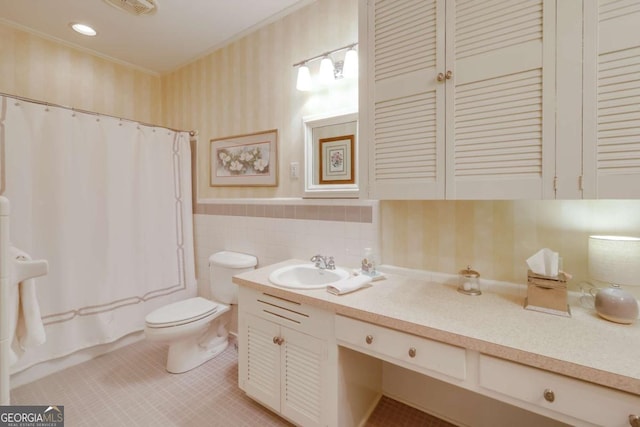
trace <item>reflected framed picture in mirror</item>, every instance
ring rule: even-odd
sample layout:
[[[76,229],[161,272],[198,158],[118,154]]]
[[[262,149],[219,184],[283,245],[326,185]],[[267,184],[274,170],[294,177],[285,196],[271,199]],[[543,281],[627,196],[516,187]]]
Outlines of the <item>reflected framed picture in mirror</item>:
[[[354,169],[354,144],[355,136],[352,134],[340,136],[319,139],[319,162],[320,166],[319,170],[320,174],[319,179],[319,184],[351,184],[355,182]]]
[[[359,198],[358,155],[358,114],[354,111],[340,111],[303,117],[304,129],[305,153],[305,197],[332,198]]]

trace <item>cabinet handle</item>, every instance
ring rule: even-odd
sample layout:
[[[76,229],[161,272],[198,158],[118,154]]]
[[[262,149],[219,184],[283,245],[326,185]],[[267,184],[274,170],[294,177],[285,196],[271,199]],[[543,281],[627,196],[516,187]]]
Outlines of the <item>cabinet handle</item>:
[[[437,77],[436,78],[438,82],[441,82],[445,80],[445,74],[443,73],[438,73]]]
[[[452,78],[452,74],[453,74],[451,70],[448,70],[445,75],[445,78],[448,80]]]
[[[365,340],[367,344],[371,344],[373,341],[373,336],[371,335],[367,335],[365,339]]]
[[[412,358],[414,358],[415,357],[417,352],[415,348],[411,347],[408,352],[409,356]]]
[[[545,389],[544,394],[543,394],[546,401],[550,402],[554,402],[555,398],[555,396],[554,392],[550,389]]]
[[[282,345],[284,341],[284,339],[280,337],[274,336],[273,339],[273,343],[278,345]]]
[[[632,415],[629,415],[629,422],[630,426],[635,427],[640,427],[640,416],[634,414],[630,414]]]

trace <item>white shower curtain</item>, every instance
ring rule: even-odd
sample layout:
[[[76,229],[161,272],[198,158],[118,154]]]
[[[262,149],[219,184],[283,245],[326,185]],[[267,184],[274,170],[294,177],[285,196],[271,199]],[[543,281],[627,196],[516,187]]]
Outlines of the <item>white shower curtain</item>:
[[[11,370],[16,372],[42,361],[66,355],[83,348],[110,342],[144,327],[144,316],[158,306],[196,295],[191,196],[191,160],[188,134],[118,119],[33,103],[0,96],[0,137],[5,151],[6,185],[5,195],[11,202],[10,238],[13,245],[31,254],[32,258],[43,258],[49,261],[49,274],[37,280],[37,290],[47,338],[45,345],[27,351]]]

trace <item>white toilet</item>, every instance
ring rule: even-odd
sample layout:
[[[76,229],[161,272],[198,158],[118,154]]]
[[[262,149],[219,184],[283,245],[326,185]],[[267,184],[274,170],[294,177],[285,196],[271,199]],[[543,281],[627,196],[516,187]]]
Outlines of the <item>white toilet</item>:
[[[222,251],[209,256],[209,273],[210,289],[212,300],[196,297],[170,304],[155,310],[145,317],[145,334],[148,340],[169,342],[169,347],[166,370],[171,373],[182,373],[190,370],[213,358],[225,350],[228,345],[228,332],[226,328],[229,315],[223,315],[230,310],[230,304],[237,304],[237,285],[232,283],[232,276],[255,268],[258,259],[251,255],[227,251]]]

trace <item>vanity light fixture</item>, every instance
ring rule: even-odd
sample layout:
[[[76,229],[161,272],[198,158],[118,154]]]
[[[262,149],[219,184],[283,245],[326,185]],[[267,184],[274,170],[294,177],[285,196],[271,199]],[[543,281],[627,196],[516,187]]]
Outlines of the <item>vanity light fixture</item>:
[[[70,23],[69,25],[72,29],[78,33],[83,35],[92,37],[97,35],[97,31],[88,25],[80,23]]]
[[[298,69],[298,72],[296,84],[296,88],[301,91],[310,91],[312,88],[312,80],[309,67],[309,63],[317,60],[321,60],[320,69],[318,76],[319,82],[323,85],[327,85],[337,79],[344,78],[353,78],[358,76],[358,61],[356,49],[357,43],[350,44],[299,62],[292,65]],[[345,50],[347,51],[343,61],[333,61],[332,55]]]

